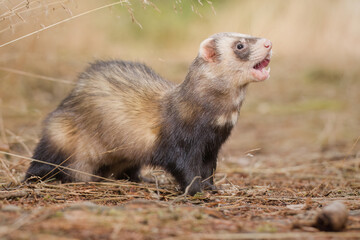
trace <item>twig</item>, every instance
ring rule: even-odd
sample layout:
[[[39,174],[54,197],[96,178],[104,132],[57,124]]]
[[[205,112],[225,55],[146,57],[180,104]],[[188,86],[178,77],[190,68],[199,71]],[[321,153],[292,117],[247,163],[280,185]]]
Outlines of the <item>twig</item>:
[[[128,13],[130,14],[131,18],[133,23],[137,24],[141,29],[143,29],[142,25],[137,20],[135,17],[133,8],[132,8],[129,6],[127,6]]]
[[[156,189],[151,187],[148,187],[142,184],[137,184],[135,183],[122,180],[117,180],[119,181],[111,182],[87,182],[89,183],[81,182],[75,182],[62,184],[62,185],[69,186],[86,185],[90,184],[95,185],[106,185],[112,187],[110,186],[115,186],[130,187],[144,189],[149,189],[155,191],[156,191]],[[162,189],[157,189],[161,192],[173,194],[175,195],[177,193],[170,190]]]
[[[28,34],[24,35],[20,37],[0,45],[0,48],[8,45],[23,39],[38,33],[48,29],[54,27],[58,25],[69,21],[74,19],[99,10],[124,3],[128,1],[122,0],[124,1],[120,0],[120,1],[102,6],[94,9],[89,10],[79,14],[72,16],[68,18],[55,23],[48,26],[46,26],[38,30],[32,32]]]
[[[158,198],[160,198],[159,188],[157,176],[152,173],[150,174],[154,177],[155,181],[156,189]]]
[[[227,176],[227,175],[225,172],[224,175],[222,178],[215,182],[215,185],[217,185],[221,183],[226,180]]]
[[[4,168],[7,175],[8,176],[10,177],[15,184],[19,184],[19,182],[14,176],[11,172],[4,160],[5,159],[0,158],[1,163],[3,167]],[[5,154],[7,154],[9,153],[0,151],[1,152]]]
[[[6,136],[4,124],[2,113],[2,101],[0,98],[0,126],[1,138],[4,144],[8,145],[8,142]]]
[[[10,134],[11,136],[15,138],[18,143],[20,143],[20,144],[24,149],[27,153],[27,154],[31,155],[32,153],[28,146],[27,146],[21,138],[21,137],[16,135],[16,134],[11,131],[7,129],[6,132]]]
[[[86,172],[78,170],[63,166],[59,166],[58,164],[55,164],[39,160],[32,158],[27,157],[15,154],[6,152],[4,151],[0,151],[0,153],[1,153],[16,157],[23,159],[30,160],[36,162],[42,163],[48,165],[56,167],[61,167],[59,168],[63,169],[79,173],[89,176],[95,177],[101,179],[108,181],[116,182],[116,180],[111,179],[96,175]]]
[[[51,77],[35,74],[14,69],[5,67],[0,67],[0,70],[8,72],[25,76],[41,79],[50,81],[63,83],[68,84],[75,84],[74,82],[67,80],[59,79]]]
[[[11,198],[22,197],[26,196],[30,194],[37,194],[42,190],[33,189],[31,190],[26,190],[8,191],[0,191],[0,199],[7,199]]]
[[[197,176],[193,178],[191,182],[185,189],[184,193],[181,195],[177,197],[171,201],[170,206],[171,206],[182,198],[186,198],[186,197],[188,194],[188,192],[190,188],[197,178],[198,179],[202,177],[199,176]]]

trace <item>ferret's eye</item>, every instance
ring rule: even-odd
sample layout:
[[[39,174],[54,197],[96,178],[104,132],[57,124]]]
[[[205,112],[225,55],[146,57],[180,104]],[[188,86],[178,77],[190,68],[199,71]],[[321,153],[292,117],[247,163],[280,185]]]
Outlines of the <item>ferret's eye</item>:
[[[236,46],[237,49],[240,50],[244,48],[244,45],[242,43],[238,43]]]

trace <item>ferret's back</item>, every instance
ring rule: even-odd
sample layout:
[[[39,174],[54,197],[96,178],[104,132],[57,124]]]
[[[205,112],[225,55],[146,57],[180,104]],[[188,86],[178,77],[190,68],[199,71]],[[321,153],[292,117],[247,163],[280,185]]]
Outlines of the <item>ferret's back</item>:
[[[141,94],[151,94],[151,92],[156,92],[161,93],[173,87],[174,84],[164,79],[157,74],[150,68],[144,64],[135,62],[131,62],[114,60],[115,61],[98,61],[90,65],[80,76],[77,84],[80,89],[83,87],[92,87],[98,89],[109,87],[113,90],[125,92],[128,91],[137,92]]]

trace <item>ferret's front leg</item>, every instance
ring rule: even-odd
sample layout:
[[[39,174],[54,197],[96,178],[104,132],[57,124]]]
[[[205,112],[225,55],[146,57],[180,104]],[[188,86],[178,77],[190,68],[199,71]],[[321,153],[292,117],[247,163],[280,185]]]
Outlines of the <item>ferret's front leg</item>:
[[[185,192],[187,187],[189,187],[187,193],[190,195],[194,195],[198,192],[201,192],[201,171],[200,169],[202,165],[201,162],[201,154],[192,152],[194,151],[189,150],[185,152],[184,149],[174,149],[174,151],[170,151],[171,155],[167,156],[166,170],[170,172],[175,178],[180,185],[181,190]]]
[[[214,175],[217,165],[217,153],[212,153],[208,152],[202,162],[201,173],[202,181],[202,185],[204,190],[216,190],[216,186],[214,184]]]

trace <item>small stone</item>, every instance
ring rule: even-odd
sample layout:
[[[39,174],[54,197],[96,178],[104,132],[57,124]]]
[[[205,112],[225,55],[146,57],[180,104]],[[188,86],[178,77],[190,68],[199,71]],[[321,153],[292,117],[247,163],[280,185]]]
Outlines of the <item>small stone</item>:
[[[348,218],[349,213],[347,208],[346,207],[342,202],[336,201],[323,208],[321,212],[317,215],[314,225],[314,227],[318,228],[319,230],[326,231],[340,231],[344,229],[345,229]]]

